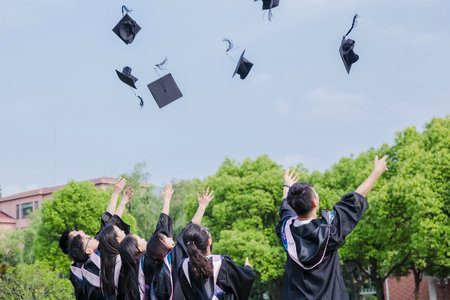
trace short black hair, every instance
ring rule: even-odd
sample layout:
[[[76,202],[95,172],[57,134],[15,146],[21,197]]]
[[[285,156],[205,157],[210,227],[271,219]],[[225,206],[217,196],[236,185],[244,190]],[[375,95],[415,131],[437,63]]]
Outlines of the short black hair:
[[[79,234],[76,236],[70,241],[68,249],[68,254],[71,259],[76,262],[84,263],[85,262],[89,259],[89,255],[86,254],[85,250],[85,246],[83,242],[82,236]]]
[[[70,241],[69,235],[71,231],[69,230],[65,230],[62,234],[59,241],[59,246],[64,254],[68,254],[68,247],[71,240]]]
[[[298,216],[305,216],[311,211],[313,207],[314,191],[309,183],[305,182],[298,182],[293,184],[290,188],[288,193],[287,200],[288,204],[295,210]]]

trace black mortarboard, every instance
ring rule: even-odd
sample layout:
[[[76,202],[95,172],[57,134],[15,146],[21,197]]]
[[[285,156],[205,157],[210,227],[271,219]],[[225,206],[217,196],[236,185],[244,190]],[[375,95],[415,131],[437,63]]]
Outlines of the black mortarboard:
[[[131,75],[131,73],[132,69],[130,67],[126,66],[127,67],[124,67],[122,72],[120,72],[116,70],[116,72],[120,80],[131,87],[135,89],[136,89],[135,83],[138,79],[135,77]]]
[[[356,23],[356,20],[358,16],[356,13],[353,19],[352,25],[348,32],[343,36],[339,50],[339,52],[343,62],[348,74],[349,74],[351,67],[351,65],[357,61],[358,61],[359,57],[354,51],[353,48],[354,50],[355,41],[351,39],[346,39],[347,35],[351,32],[354,27]]]
[[[128,44],[132,43],[136,35],[141,29],[141,27],[127,14],[125,14],[118,24],[113,28],[113,32],[123,41],[127,44]],[[122,13],[124,10],[129,11],[126,7],[122,6]]]
[[[279,0],[262,0],[263,4],[263,8],[261,9],[266,10],[271,9],[278,6],[279,4]]]
[[[354,51],[353,49],[354,47],[355,41],[351,39],[346,39],[344,35],[341,44],[339,51],[344,64],[347,71],[347,73],[349,73],[351,68],[351,65],[357,61],[358,61],[359,57]]]
[[[180,90],[174,80],[170,73],[162,77],[147,85],[159,108],[161,108],[178,99],[183,96]]]
[[[253,64],[244,57],[245,49],[241,55],[235,70],[232,77],[234,77],[235,73],[239,74],[241,79],[245,79],[250,71],[253,65]]]

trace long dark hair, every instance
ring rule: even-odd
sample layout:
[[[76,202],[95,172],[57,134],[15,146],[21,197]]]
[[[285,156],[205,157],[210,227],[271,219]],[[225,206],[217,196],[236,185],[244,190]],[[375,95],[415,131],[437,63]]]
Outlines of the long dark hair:
[[[150,263],[151,269],[150,273],[155,274],[161,267],[163,263],[164,258],[170,250],[164,243],[163,240],[166,236],[163,233],[160,232],[153,234],[148,242],[146,250],[146,254],[148,259]]]
[[[308,214],[311,210],[313,208],[313,204],[312,204],[314,196],[314,191],[309,183],[305,182],[297,182],[292,185],[289,189],[287,200],[288,204],[295,210],[298,216],[304,216]]]
[[[139,264],[141,257],[143,253],[138,250],[138,243],[136,237],[132,234],[128,234],[121,242],[119,250],[122,262],[122,266],[121,271],[123,275],[125,291],[125,300],[140,299],[138,273],[139,275]]]
[[[120,244],[117,240],[117,235],[114,229],[114,224],[109,224],[101,230],[98,236],[100,257],[100,272],[101,286],[104,294],[109,295],[114,295],[116,290],[114,279],[114,275],[116,256],[119,255],[119,248]]]
[[[190,265],[195,276],[202,281],[204,281],[213,275],[213,266],[210,260],[208,260],[205,256],[207,252],[208,242],[210,235],[208,231],[203,227],[199,225],[195,224],[191,224],[186,227],[184,235],[183,240],[187,247],[187,252],[189,256]]]

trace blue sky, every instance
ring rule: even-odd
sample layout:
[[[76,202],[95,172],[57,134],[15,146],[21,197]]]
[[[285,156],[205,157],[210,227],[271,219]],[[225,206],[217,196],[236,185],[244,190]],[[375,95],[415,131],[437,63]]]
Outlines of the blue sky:
[[[302,163],[309,169],[325,170],[340,158],[394,141],[395,132],[412,125],[420,128],[433,117],[443,117],[450,112],[450,18],[450,2],[445,0],[281,0],[280,6],[273,10],[273,21],[269,22],[260,9],[262,3],[249,0],[210,1],[206,0],[124,1],[109,0],[85,1],[6,1],[0,12],[0,50],[3,70],[0,74],[0,182],[4,196],[34,188],[65,184],[69,179],[82,180],[105,176],[114,177],[131,170],[136,162],[146,161],[152,183],[158,184],[175,179],[202,178],[215,172],[227,156],[238,161],[264,154],[286,166]],[[166,71],[172,73],[184,97],[160,110],[145,85],[158,78],[152,67],[165,57],[169,59]],[[350,26],[354,12],[360,15],[359,26],[348,36],[356,41],[355,51],[361,57],[347,76],[338,52],[341,39]],[[131,16],[143,28],[131,45],[125,45],[111,30],[120,19],[123,3],[132,9]],[[231,38],[236,46],[229,54],[236,59],[245,48],[246,57],[255,64],[246,80],[231,77],[236,64],[225,55],[224,37]],[[132,68],[140,94],[144,97],[145,105],[141,110],[131,91],[117,79],[114,69],[120,70],[127,65]]]

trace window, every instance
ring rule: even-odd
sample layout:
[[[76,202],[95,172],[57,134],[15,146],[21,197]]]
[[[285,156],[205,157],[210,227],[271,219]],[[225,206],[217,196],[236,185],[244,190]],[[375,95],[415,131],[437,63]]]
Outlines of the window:
[[[37,201],[35,201],[35,211],[39,206],[39,202]]]
[[[33,211],[33,203],[31,202],[27,203],[23,203],[22,206],[22,219],[26,217],[29,213]]]
[[[16,219],[19,219],[20,217],[20,206],[18,203],[16,206]]]

